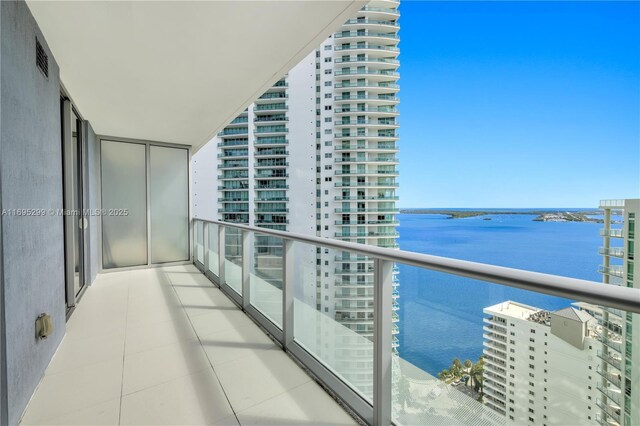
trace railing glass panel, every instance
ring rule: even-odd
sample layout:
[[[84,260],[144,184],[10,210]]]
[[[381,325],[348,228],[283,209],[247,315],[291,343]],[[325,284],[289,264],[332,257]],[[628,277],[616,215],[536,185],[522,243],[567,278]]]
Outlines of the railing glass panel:
[[[343,254],[335,250],[307,244],[295,243],[294,248],[295,259],[294,272],[294,340],[298,343],[366,400],[371,401],[373,389],[373,308],[355,308],[356,300],[364,300],[358,293],[365,295],[367,288],[371,289],[371,282],[367,285],[361,285],[357,288],[349,288],[332,285],[338,279],[331,273],[318,266],[316,259],[332,259]],[[347,310],[341,305],[345,301],[354,301],[354,307]],[[351,277],[355,286],[359,277]],[[373,301],[373,296],[370,292],[369,300]]]
[[[242,295],[242,255],[243,245],[242,238],[242,231],[236,228],[229,227],[225,227],[225,250],[224,273],[225,281],[227,285],[240,295]]]
[[[212,224],[207,224],[208,242],[208,265],[205,265],[208,271],[216,277],[220,277],[219,260],[219,234],[218,236],[219,229],[218,225]]]
[[[249,265],[250,293],[250,303],[276,325],[282,329],[282,295],[283,273],[283,242],[281,238],[260,234],[254,234],[250,241],[252,245],[249,252],[253,255]]]
[[[204,263],[204,256],[203,241],[204,239],[203,222],[199,221],[194,222],[195,242],[195,260],[202,264]]]

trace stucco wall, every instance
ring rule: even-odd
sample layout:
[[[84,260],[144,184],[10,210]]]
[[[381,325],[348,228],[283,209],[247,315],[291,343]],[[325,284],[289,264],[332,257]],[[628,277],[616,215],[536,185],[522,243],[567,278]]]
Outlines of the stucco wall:
[[[62,184],[60,128],[59,69],[25,2],[1,2],[1,123],[2,152],[0,165],[2,201],[3,209],[62,209]],[[33,216],[29,217],[4,215],[2,221],[3,266],[6,328],[8,417],[9,425],[16,423],[62,338],[65,328],[63,218],[55,215]],[[40,341],[35,339],[34,320],[44,311],[53,317],[54,331],[48,339]],[[47,53],[49,60],[49,74],[46,78],[35,65],[36,36]]]

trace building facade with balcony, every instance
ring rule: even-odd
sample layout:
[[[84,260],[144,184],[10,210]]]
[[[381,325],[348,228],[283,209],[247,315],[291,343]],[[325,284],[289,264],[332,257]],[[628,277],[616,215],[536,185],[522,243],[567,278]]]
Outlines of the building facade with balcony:
[[[483,390],[483,403],[504,416],[508,424],[589,424],[598,425],[599,409],[596,403],[600,395],[597,389],[599,378],[595,367],[599,346],[596,319],[584,311],[571,307],[551,312],[511,301],[507,301],[490,307],[485,308],[483,353],[485,362]]]
[[[603,332],[601,332],[598,370],[600,375],[598,387],[602,390],[598,400],[603,425],[634,425],[640,423],[640,372],[638,368],[640,361],[640,323],[637,315],[601,306],[601,320]],[[604,200],[599,203],[604,213],[604,227],[600,233],[603,238],[603,245],[599,251],[602,256],[602,264],[599,269],[605,284],[640,289],[640,275],[633,269],[636,262],[635,255],[640,249],[640,240],[635,229],[637,221],[640,216],[640,199],[627,199],[623,200]]]
[[[378,0],[369,3],[307,57],[229,124],[215,139],[216,153],[211,149],[196,159],[202,169],[217,168],[217,196],[213,196],[214,180],[207,180],[208,189],[197,182],[200,201],[204,194],[220,202],[216,219],[397,249],[398,127],[399,22],[398,1]],[[315,253],[309,253],[305,262],[317,266],[316,287],[306,295],[309,304],[369,339],[373,334],[373,259],[318,248]],[[258,236],[255,242],[257,250],[263,242]]]

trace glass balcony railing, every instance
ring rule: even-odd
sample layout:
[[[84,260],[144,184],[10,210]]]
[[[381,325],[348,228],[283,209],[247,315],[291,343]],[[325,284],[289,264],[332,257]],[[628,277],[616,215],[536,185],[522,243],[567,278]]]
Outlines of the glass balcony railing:
[[[333,86],[336,88],[380,88],[399,89],[399,85],[395,83],[385,83],[363,82],[345,82],[341,83],[337,83]]]
[[[599,248],[598,252],[602,255],[621,258],[624,257],[624,248],[622,247],[612,247],[606,248],[603,247]]]
[[[335,39],[342,38],[348,38],[367,37],[371,37],[384,38],[394,40],[398,40],[399,36],[394,33],[383,33],[364,30],[366,31],[349,31],[339,32],[334,35]]]
[[[623,266],[619,265],[615,265],[606,267],[601,265],[598,268],[598,272],[612,276],[616,277],[623,278],[624,276]]]
[[[621,229],[602,229],[601,228],[600,233],[601,236],[617,238],[624,238],[624,231]]]
[[[542,330],[552,326],[529,315],[539,310],[512,301],[486,308],[474,327],[468,304],[455,305],[456,296],[464,292],[476,292],[477,297],[495,296],[514,297],[516,289],[537,293],[538,298],[553,296],[608,307],[633,320],[640,311],[640,290],[581,280],[384,248],[280,231],[285,226],[277,222],[285,216],[267,214],[260,217],[268,228],[244,226],[226,222],[194,220],[193,254],[196,266],[314,376],[367,424],[414,425],[418,424],[503,425],[510,406],[508,400],[514,381],[524,381],[523,389],[530,390],[530,376],[514,380],[509,375],[519,371],[510,368],[510,321],[531,321],[525,328],[543,328],[535,337],[546,351],[554,351],[554,339],[547,347]],[[623,367],[622,360],[602,349],[594,359],[594,376],[589,390],[593,407],[589,414],[619,420],[625,397],[621,384],[630,370]],[[443,347],[458,348],[462,357],[471,340],[475,340],[484,357],[463,362],[458,369],[452,359],[442,359]],[[562,383],[565,393],[572,373],[562,380],[563,371],[553,369],[554,379],[544,386]],[[403,280],[419,284],[398,293],[396,274],[398,269]],[[324,275],[317,259],[319,254],[336,262]],[[244,215],[228,213],[229,220],[242,220]],[[580,385],[580,400],[583,405],[586,386]],[[563,353],[572,345],[563,345],[559,350]],[[423,361],[410,354],[423,353]],[[451,368],[443,371],[441,366],[452,364]],[[536,351],[536,363],[543,356]],[[408,301],[399,307],[398,299]]]
[[[270,111],[287,110],[288,106],[284,103],[266,103],[264,104],[259,104],[255,105],[254,110],[257,111]]]
[[[361,19],[355,18],[357,19],[350,19],[346,21],[344,25],[360,25],[364,24],[379,25],[393,26],[397,28],[398,24],[396,21],[385,20],[365,19]]]
[[[366,6],[361,9],[361,11],[366,12],[375,12],[392,14],[396,15],[399,13],[397,9],[377,7]]]
[[[335,50],[337,51],[360,50],[364,49],[369,50],[377,50],[395,52],[399,52],[399,48],[394,46],[375,45],[367,43],[362,43],[364,44],[360,44],[335,46]]]

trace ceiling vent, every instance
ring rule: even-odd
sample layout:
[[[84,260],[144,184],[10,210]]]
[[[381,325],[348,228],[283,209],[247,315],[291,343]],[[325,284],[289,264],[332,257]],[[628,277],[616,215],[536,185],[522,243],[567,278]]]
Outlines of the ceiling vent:
[[[36,36],[36,65],[44,75],[44,76],[48,78],[48,57],[43,47]]]

